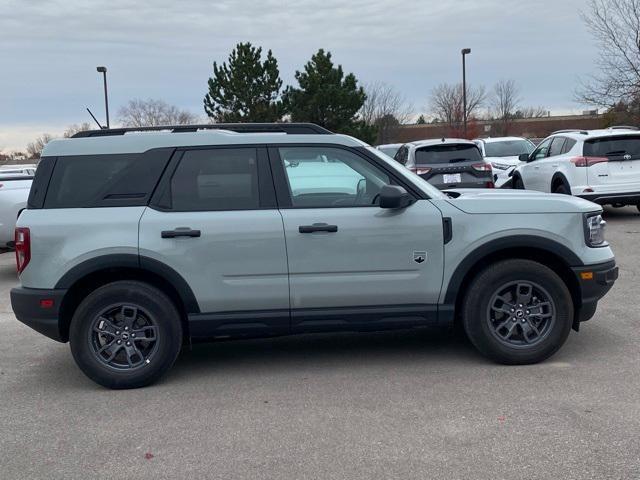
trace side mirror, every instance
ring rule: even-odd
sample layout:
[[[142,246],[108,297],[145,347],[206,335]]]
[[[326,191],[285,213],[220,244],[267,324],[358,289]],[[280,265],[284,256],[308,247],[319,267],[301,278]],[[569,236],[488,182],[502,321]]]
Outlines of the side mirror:
[[[380,191],[380,199],[379,204],[380,208],[389,209],[400,209],[408,207],[412,204],[412,198],[406,190],[402,187],[394,185],[384,185]]]
[[[530,155],[526,153],[522,153],[524,154],[520,154],[518,158],[519,158],[519,161],[524,162],[528,162],[529,160]]]

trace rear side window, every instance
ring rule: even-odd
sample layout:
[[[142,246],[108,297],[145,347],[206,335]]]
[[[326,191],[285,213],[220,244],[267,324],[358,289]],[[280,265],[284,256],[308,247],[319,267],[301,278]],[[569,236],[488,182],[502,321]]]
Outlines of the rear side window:
[[[552,142],[551,145],[549,153],[549,157],[561,155],[565,142],[565,138],[563,137],[555,137]]]
[[[565,142],[564,146],[562,150],[562,154],[568,153],[574,146],[577,143],[576,140],[571,139],[567,138],[565,141]]]
[[[139,154],[93,155],[58,157],[48,187],[44,204],[44,208],[73,208],[119,206],[135,206],[146,205],[155,186],[171,154],[169,150],[157,150]]]
[[[170,186],[171,209],[181,211],[251,210],[260,208],[258,178],[258,171],[257,150],[253,148],[223,148],[186,151],[183,156],[171,179]]]
[[[606,157],[612,160],[633,160],[640,159],[640,136],[628,136],[611,137],[589,140],[584,143],[584,155],[590,157]]]
[[[415,152],[415,165],[440,164],[455,163],[469,161],[481,162],[483,160],[480,151],[476,145],[464,144],[445,144],[419,148]]]

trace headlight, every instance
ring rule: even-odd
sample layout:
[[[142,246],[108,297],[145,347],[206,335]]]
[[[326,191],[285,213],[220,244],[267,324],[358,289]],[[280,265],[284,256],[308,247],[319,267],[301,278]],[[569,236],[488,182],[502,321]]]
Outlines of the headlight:
[[[502,170],[506,170],[511,167],[511,165],[499,163],[492,162],[492,166],[497,169]]]
[[[607,244],[605,240],[605,232],[606,222],[600,213],[591,213],[584,216],[585,240],[588,247],[597,247],[606,246]]]

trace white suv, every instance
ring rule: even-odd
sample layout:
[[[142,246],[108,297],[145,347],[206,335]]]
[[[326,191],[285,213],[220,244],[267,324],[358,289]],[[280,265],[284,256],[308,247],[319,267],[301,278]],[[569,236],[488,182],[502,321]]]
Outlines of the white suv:
[[[526,163],[516,168],[513,174],[513,188],[575,195],[603,205],[623,206],[628,205],[640,206],[640,131],[633,127],[612,127],[607,129],[590,131],[568,130],[556,132],[539,144],[532,154],[520,156]]]

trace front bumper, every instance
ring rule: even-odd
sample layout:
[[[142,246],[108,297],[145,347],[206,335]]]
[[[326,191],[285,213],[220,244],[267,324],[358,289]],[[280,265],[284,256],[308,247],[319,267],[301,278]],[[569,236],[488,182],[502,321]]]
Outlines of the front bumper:
[[[10,295],[12,308],[17,319],[26,325],[40,333],[50,338],[60,342],[67,342],[66,336],[61,330],[59,323],[59,316],[61,304],[67,290],[61,289],[35,289],[22,287],[12,288]]]
[[[586,321],[593,317],[596,310],[598,301],[607,294],[613,286],[619,275],[619,270],[615,263],[615,259],[605,263],[580,267],[576,267],[572,269],[577,279],[580,292],[580,296],[578,300],[578,308],[576,312],[576,323],[573,327],[577,327],[577,323]]]
[[[630,205],[640,205],[640,192],[631,192],[627,193],[604,193],[582,194],[575,195],[581,198],[588,200],[601,205],[611,205],[615,204]]]

